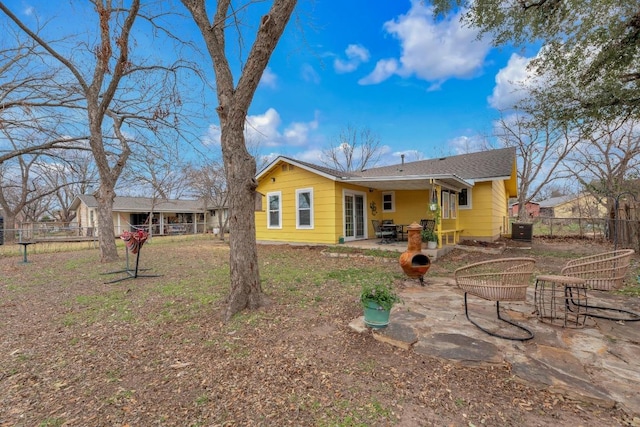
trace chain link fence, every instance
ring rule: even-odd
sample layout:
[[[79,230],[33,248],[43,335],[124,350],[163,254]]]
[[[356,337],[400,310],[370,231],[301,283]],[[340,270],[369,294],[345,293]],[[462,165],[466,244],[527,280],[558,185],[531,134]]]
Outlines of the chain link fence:
[[[540,237],[559,238],[566,237],[602,240],[608,241],[620,248],[630,248],[640,252],[640,221],[628,219],[584,218],[560,218],[536,217],[531,219],[533,227],[533,237]],[[511,218],[511,224],[519,222],[516,218]]]

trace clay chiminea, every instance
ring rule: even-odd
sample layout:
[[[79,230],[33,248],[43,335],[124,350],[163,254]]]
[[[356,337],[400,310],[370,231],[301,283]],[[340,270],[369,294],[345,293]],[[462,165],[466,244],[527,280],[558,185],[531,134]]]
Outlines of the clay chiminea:
[[[424,286],[424,281],[423,277],[430,268],[430,260],[427,255],[426,255],[421,252],[422,244],[422,240],[421,236],[422,226],[415,222],[407,227],[408,233],[408,249],[400,255],[399,262],[400,265],[407,276],[413,278],[419,278],[421,286]]]

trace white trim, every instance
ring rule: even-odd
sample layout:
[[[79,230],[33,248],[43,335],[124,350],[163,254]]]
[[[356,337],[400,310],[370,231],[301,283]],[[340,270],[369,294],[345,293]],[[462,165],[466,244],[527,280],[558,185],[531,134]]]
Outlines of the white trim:
[[[472,188],[467,188],[467,203],[466,205],[462,205],[458,203],[458,210],[468,210],[472,209],[472,196],[471,198],[472,192]]]
[[[267,229],[282,229],[282,211],[283,207],[282,198],[282,191],[273,191],[275,192],[270,192],[266,194],[267,205],[266,209],[267,215],[266,214]],[[270,205],[270,196],[278,196],[278,226],[272,226],[270,223],[271,212]]]
[[[391,213],[395,212],[396,200],[395,195],[395,191],[385,191],[381,193],[382,199],[382,201],[381,212],[386,213]],[[389,209],[385,209],[385,202],[384,198],[386,194],[391,196],[391,208]]]
[[[313,188],[306,188],[302,189],[296,189],[295,192],[296,218],[296,229],[314,229],[314,193]],[[300,216],[299,195],[305,193],[309,193],[310,197],[309,196],[310,225],[300,225]]]
[[[310,167],[306,165],[302,164],[295,160],[287,157],[279,156],[274,160],[260,172],[256,175],[256,179],[259,180],[272,170],[272,169],[277,163],[281,161],[295,166],[302,169],[324,177],[333,181],[337,181],[339,178],[333,175],[324,172],[318,169]]]
[[[343,222],[342,235],[345,241],[353,241],[363,239],[368,239],[368,201],[367,192],[350,189],[342,189],[342,198],[341,202],[342,206],[342,218]],[[354,202],[356,196],[361,196],[363,200],[363,236],[357,236],[356,224],[354,221],[354,235],[350,237],[346,236],[346,214],[345,209],[346,209],[344,201],[347,195],[354,197]],[[355,202],[354,207],[355,209]]]

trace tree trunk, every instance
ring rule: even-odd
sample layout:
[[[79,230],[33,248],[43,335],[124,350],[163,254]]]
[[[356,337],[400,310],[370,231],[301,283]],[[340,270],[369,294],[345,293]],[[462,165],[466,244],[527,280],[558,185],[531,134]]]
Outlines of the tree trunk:
[[[519,222],[528,222],[530,219],[529,214],[527,211],[526,206],[526,202],[521,200],[518,203],[518,213],[517,217]]]
[[[110,262],[118,260],[118,255],[114,238],[114,227],[112,211],[115,192],[111,189],[105,189],[104,186],[101,186],[96,196],[98,207],[97,211],[98,217],[98,239],[100,251],[100,262]]]
[[[13,215],[9,212],[5,211],[3,220],[4,234],[4,244],[10,244],[15,243],[16,239],[15,238],[16,233],[15,226],[15,215]]]
[[[216,2],[216,11],[211,22],[203,0],[181,0],[191,13],[203,36],[211,57],[216,78],[216,88],[219,105],[216,109],[220,120],[222,149],[227,182],[229,211],[230,273],[231,278],[230,293],[224,320],[229,320],[234,314],[242,310],[259,308],[264,302],[259,276],[255,232],[254,192],[257,187],[255,160],[246,147],[243,131],[248,110],[262,75],[296,5],[297,0],[274,0],[268,13],[261,17],[256,37],[235,88],[232,70],[228,60],[226,47],[227,23],[234,27],[239,23],[227,17],[236,16],[231,9],[231,1]],[[242,36],[237,39],[242,43]]]
[[[230,123],[226,126],[222,126],[223,131],[221,138],[228,187],[230,216],[228,219],[229,229],[230,257],[230,293],[225,314],[225,321],[229,320],[235,313],[245,309],[257,309],[264,303],[264,296],[261,289],[258,265],[257,246],[255,238],[255,228],[254,195],[257,184],[255,180],[256,168],[254,159],[246,150],[242,128],[234,123]]]

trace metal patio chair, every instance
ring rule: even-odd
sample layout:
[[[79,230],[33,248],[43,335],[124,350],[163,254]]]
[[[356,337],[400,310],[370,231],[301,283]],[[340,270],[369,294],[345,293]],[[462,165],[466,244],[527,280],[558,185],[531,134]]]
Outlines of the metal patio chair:
[[[525,301],[528,287],[532,277],[535,260],[531,258],[504,258],[480,262],[468,265],[455,270],[454,275],[456,283],[464,292],[464,299],[465,315],[470,322],[484,332],[492,336],[510,340],[525,341],[534,337],[533,332],[525,327],[510,320],[501,317],[500,308],[500,301]],[[469,294],[488,301],[495,301],[496,307],[497,319],[515,327],[524,332],[524,336],[505,335],[491,330],[479,324],[470,318],[467,299]],[[501,330],[504,326],[500,325],[493,329]]]

